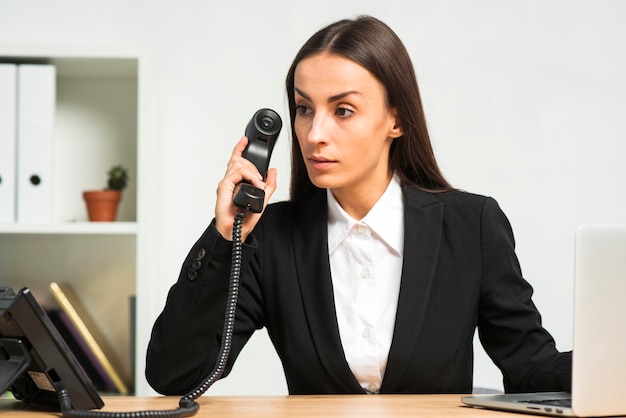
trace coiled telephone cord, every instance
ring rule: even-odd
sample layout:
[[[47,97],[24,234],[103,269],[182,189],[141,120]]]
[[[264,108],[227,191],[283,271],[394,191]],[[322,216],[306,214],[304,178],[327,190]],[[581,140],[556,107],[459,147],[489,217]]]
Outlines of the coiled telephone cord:
[[[63,417],[80,418],[142,418],[146,417],[173,418],[186,417],[195,415],[200,406],[194,401],[206,392],[222,375],[225,369],[230,352],[234,327],[242,263],[242,225],[244,217],[249,213],[249,207],[237,211],[233,225],[233,240],[229,286],[222,339],[216,364],[210,375],[194,389],[186,394],[180,399],[178,408],[170,410],[159,410],[124,412],[110,412],[73,409],[67,390],[63,389],[59,391],[59,401]]]

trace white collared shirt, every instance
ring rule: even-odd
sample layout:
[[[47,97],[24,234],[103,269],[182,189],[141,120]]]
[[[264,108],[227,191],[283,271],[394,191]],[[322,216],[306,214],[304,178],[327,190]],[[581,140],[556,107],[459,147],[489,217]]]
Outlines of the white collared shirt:
[[[335,305],[340,336],[346,359],[353,373],[363,388],[370,392],[378,392],[382,383],[394,329],[401,277],[404,245],[404,206],[400,181],[395,175],[383,195],[363,219],[356,221],[343,210],[334,197],[331,191],[327,189],[328,203],[328,245]]]

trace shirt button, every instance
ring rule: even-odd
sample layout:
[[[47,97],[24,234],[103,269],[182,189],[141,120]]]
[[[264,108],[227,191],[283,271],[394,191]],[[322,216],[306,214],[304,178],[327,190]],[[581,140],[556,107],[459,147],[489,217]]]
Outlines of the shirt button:
[[[362,332],[361,336],[366,339],[370,337],[371,333],[371,330],[369,328],[365,328]]]
[[[356,226],[357,232],[362,235],[363,234],[366,232],[366,226],[360,224]]]
[[[365,268],[361,271],[360,275],[362,279],[367,279],[371,276],[370,275],[369,269]]]
[[[367,389],[368,389],[369,392],[378,392],[379,390],[379,386],[376,384],[372,383],[370,384],[369,384]]]

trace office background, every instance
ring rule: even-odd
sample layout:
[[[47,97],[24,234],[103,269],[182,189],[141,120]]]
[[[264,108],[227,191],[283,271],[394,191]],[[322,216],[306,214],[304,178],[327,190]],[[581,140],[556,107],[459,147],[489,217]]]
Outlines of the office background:
[[[0,43],[131,47],[145,52],[151,63],[151,128],[157,176],[149,181],[159,185],[154,211],[158,217],[158,240],[150,260],[158,265],[148,311],[155,318],[187,252],[212,217],[216,187],[234,145],[255,109],[271,106],[287,119],[283,78],[296,51],[315,30],[339,18],[371,13],[388,23],[404,41],[414,61],[434,147],[444,173],[455,187],[496,197],[512,223],[523,273],[535,288],[535,301],[560,350],[571,350],[574,244],[575,228],[582,223],[626,223],[624,182],[626,178],[626,26],[626,2],[601,0],[472,0],[385,1],[363,0],[300,2],[285,1],[115,0],[0,0]],[[265,334],[259,331],[243,352],[231,376],[209,390],[216,394],[286,394],[281,366]],[[289,171],[288,129],[283,129],[271,164],[279,169],[279,188],[273,200],[287,199]],[[501,388],[499,372],[478,348],[475,383],[484,387]],[[137,362],[142,365],[148,331],[144,329],[137,344]],[[151,392],[140,375],[137,388],[139,395]]]

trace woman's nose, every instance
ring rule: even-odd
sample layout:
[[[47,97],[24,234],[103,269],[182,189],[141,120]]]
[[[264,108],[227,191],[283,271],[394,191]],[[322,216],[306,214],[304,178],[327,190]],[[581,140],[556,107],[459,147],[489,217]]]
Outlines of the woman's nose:
[[[317,112],[314,116],[311,121],[310,128],[307,136],[307,140],[311,143],[317,144],[322,143],[328,142],[328,118],[321,112]]]

